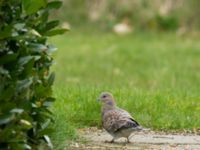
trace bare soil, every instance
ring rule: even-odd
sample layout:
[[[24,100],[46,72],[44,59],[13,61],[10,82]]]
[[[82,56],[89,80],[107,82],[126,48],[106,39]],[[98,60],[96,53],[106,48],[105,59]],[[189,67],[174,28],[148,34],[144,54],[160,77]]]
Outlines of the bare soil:
[[[103,130],[99,130],[96,128],[88,128],[86,129],[79,129],[79,133],[83,140],[79,142],[71,142],[68,146],[69,149],[86,150],[200,150],[200,137],[199,133],[168,133],[164,132],[148,131],[136,132],[132,134],[130,139],[130,143],[126,143],[126,139],[124,138],[119,139],[114,142],[116,143],[105,143],[105,141],[110,141],[112,138],[107,132]]]

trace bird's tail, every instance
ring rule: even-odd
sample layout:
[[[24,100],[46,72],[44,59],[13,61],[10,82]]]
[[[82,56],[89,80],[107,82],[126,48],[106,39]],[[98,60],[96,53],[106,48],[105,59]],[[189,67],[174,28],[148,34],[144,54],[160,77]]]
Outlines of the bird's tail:
[[[136,129],[135,127],[136,131],[145,131],[143,132],[148,131],[152,130],[148,128],[144,128],[144,127],[139,125],[138,127],[137,125]]]
[[[132,128],[132,130],[136,131],[140,131],[144,128],[143,127],[139,125],[137,126]]]

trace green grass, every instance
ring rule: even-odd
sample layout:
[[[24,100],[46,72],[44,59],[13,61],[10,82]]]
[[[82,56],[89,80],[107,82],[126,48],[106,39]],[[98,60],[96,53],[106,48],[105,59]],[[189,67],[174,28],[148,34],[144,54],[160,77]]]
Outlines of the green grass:
[[[96,99],[102,91],[109,91],[113,93],[119,106],[127,110],[145,127],[161,130],[170,130],[174,129],[179,130],[188,129],[200,128],[200,45],[199,38],[193,37],[178,37],[172,33],[162,34],[150,33],[137,33],[126,36],[118,36],[112,33],[92,32],[72,32],[65,35],[54,38],[50,41],[58,46],[59,50],[55,54],[56,63],[53,68],[56,73],[56,81],[54,87],[54,94],[57,100],[52,108],[55,115],[56,122],[54,126],[56,131],[52,136],[55,143],[60,143],[66,139],[76,139],[76,135],[73,127],[100,126],[100,104],[96,102]]]

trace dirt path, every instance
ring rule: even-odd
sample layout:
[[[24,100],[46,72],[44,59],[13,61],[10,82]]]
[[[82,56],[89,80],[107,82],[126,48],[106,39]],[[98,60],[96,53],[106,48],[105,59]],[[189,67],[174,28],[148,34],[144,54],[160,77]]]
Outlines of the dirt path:
[[[85,143],[82,142],[78,143],[73,143],[70,145],[70,149],[74,149],[93,150],[155,150],[200,150],[200,135],[194,134],[170,134],[162,132],[146,131],[148,132],[135,132],[132,136],[130,140],[131,143],[127,143],[126,144],[125,139],[122,138],[118,140],[117,139],[115,143],[105,143],[106,140],[110,140],[113,138],[104,131],[91,128],[89,129],[83,129],[79,131],[80,135],[83,139],[87,139]]]

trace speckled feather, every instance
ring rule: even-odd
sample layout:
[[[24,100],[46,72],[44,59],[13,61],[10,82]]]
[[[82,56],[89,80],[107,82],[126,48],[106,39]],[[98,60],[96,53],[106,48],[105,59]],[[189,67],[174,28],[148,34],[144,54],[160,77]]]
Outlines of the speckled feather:
[[[137,128],[139,125],[139,123],[135,121],[131,115],[127,112],[126,111],[116,107],[117,108],[110,109],[112,110],[107,110],[104,112],[102,112],[102,118],[103,128],[108,132],[112,134],[114,134],[114,133],[127,128]]]
[[[102,92],[99,99],[102,103],[102,124],[104,129],[113,136],[113,140],[112,140],[113,142],[115,138],[126,137],[128,141],[129,140],[128,138],[131,134],[133,132],[137,130],[141,130],[142,128],[136,120],[126,111],[122,109],[117,107],[115,103],[114,98],[111,93],[107,92]]]

